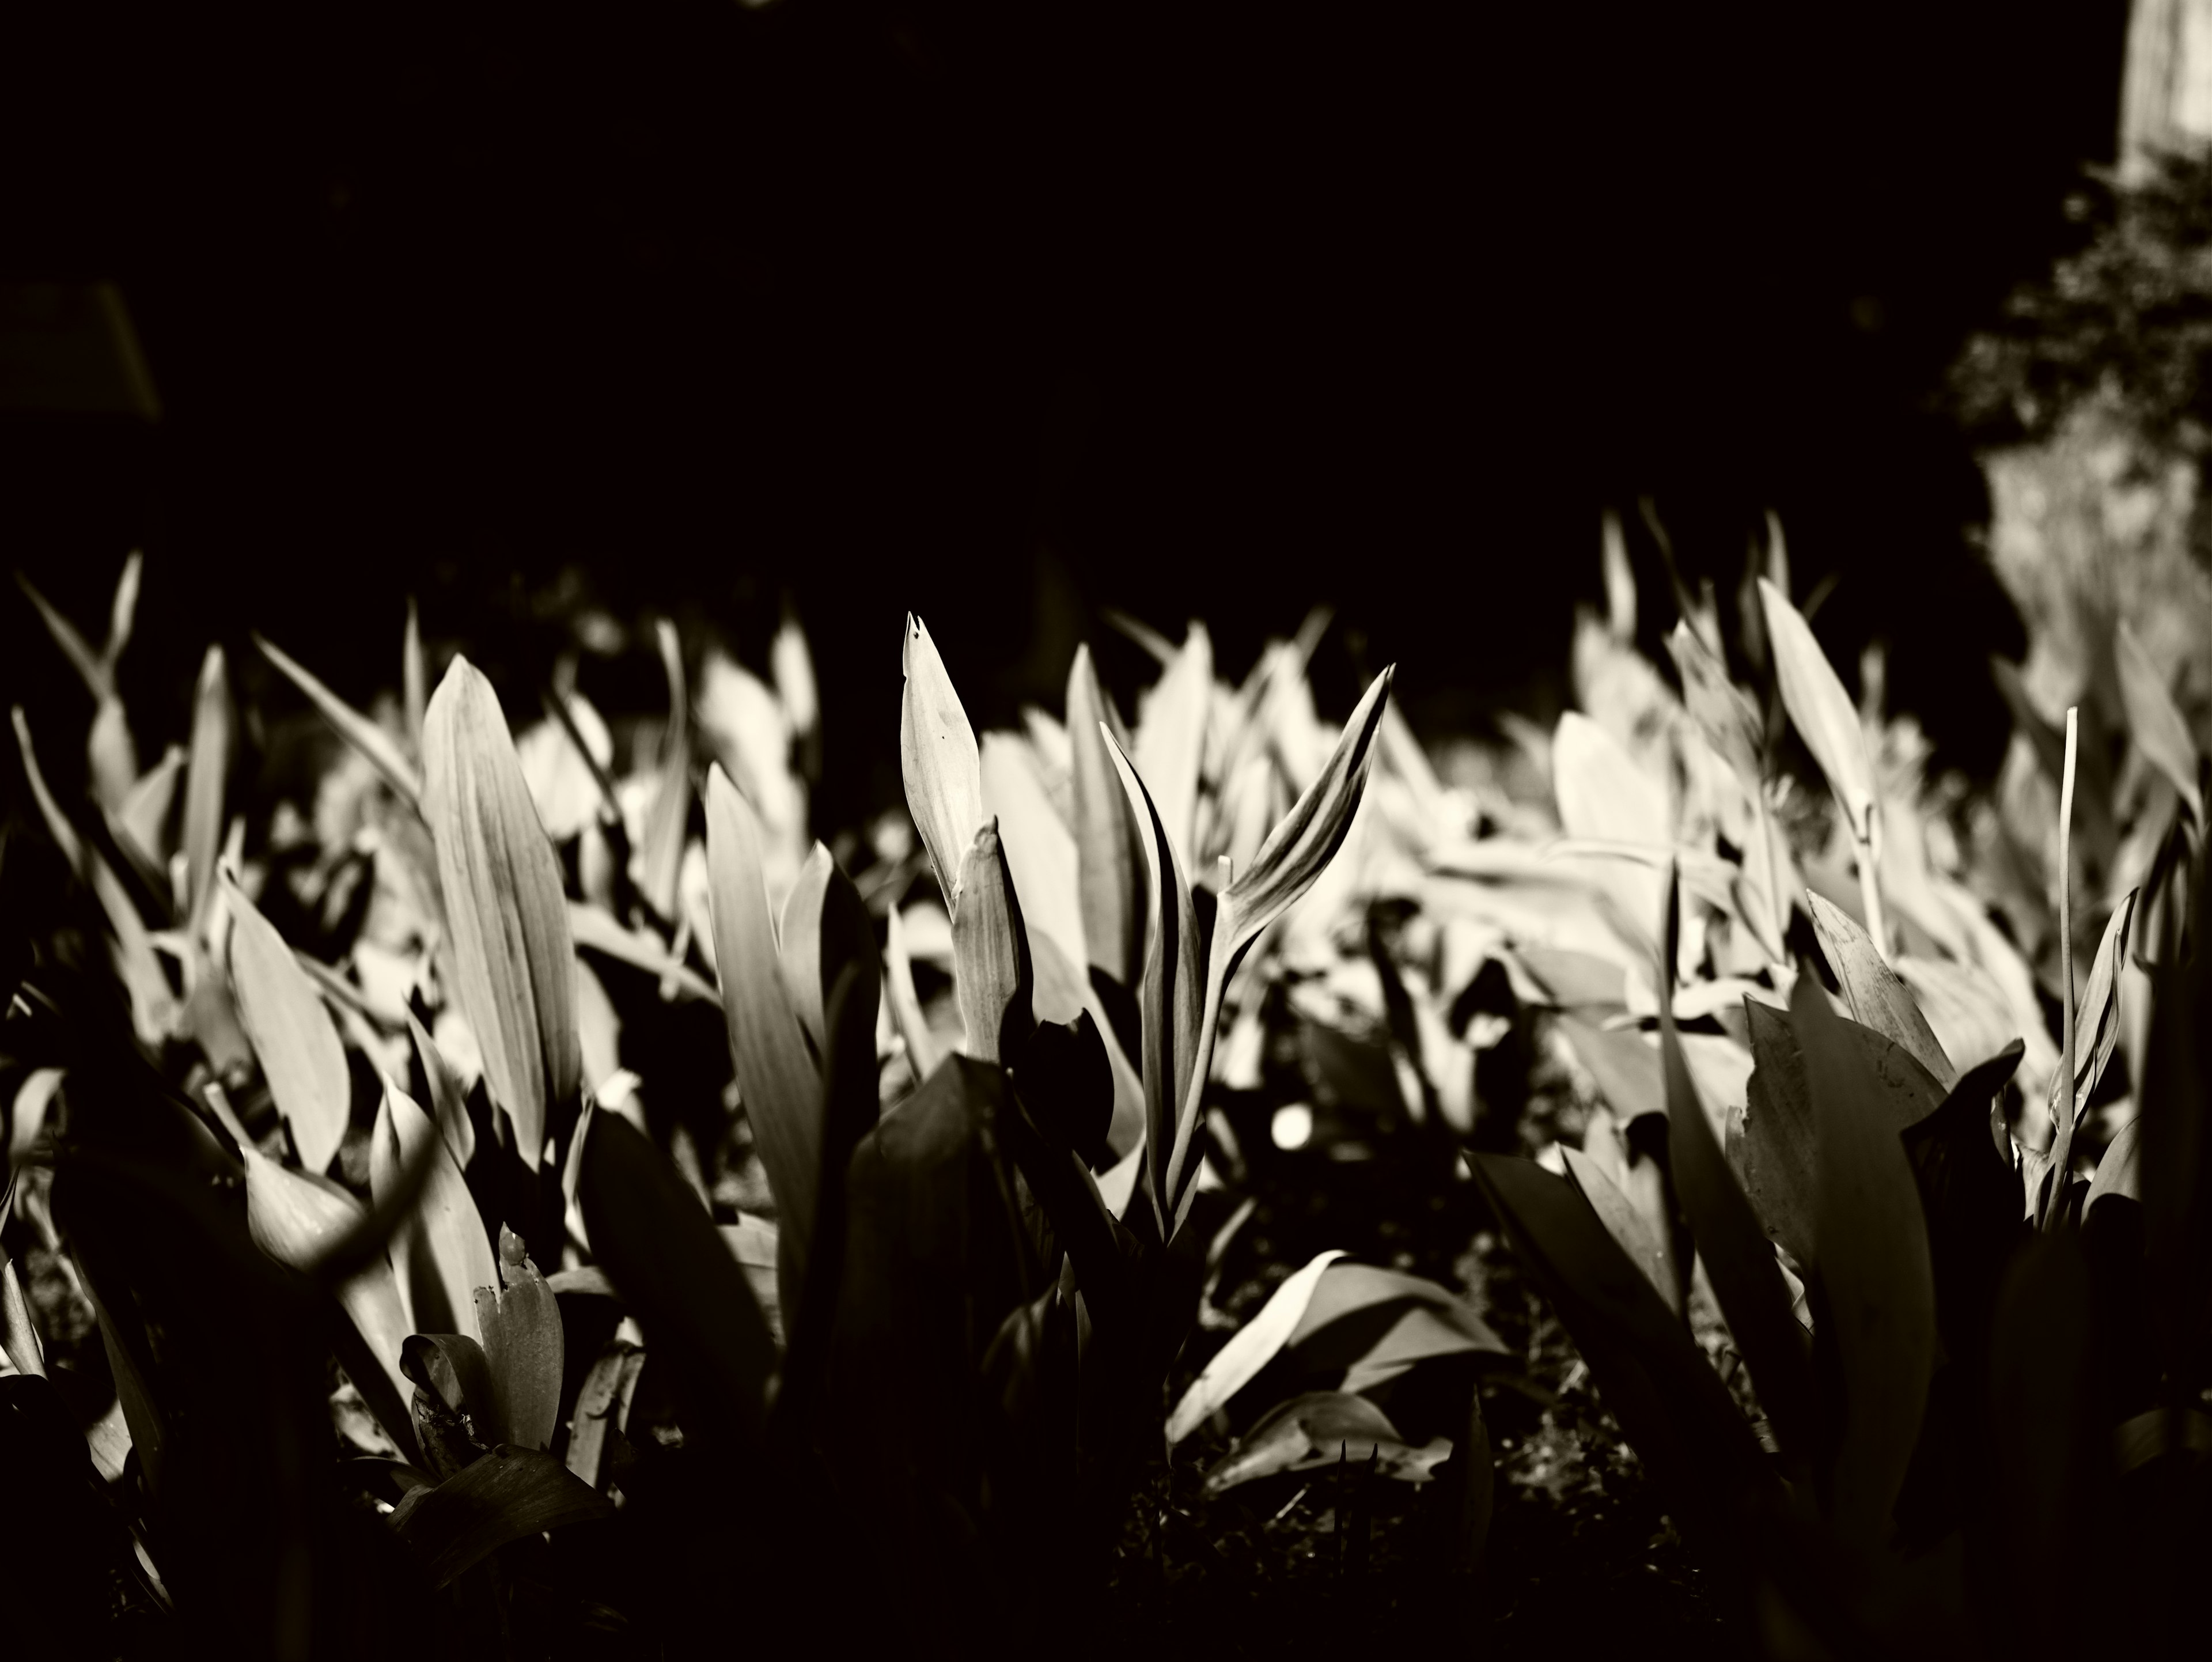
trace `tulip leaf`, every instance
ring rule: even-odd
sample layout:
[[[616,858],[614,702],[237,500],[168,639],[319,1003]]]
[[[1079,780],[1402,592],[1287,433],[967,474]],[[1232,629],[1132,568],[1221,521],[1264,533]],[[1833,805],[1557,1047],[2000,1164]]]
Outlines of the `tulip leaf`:
[[[979,752],[974,733],[938,649],[921,618],[908,614],[902,657],[905,684],[901,711],[901,759],[907,801],[933,867],[949,911],[956,911],[961,861],[983,819]]]
[[[1257,1313],[1215,1354],[1186,1391],[1168,1419],[1165,1434],[1170,1445],[1182,1441],[1224,1406],[1289,1342],[1329,1266],[1345,1254],[1334,1250],[1321,1253],[1283,1282]]]
[[[212,897],[216,859],[222,840],[224,786],[233,744],[233,718],[222,647],[210,646],[204,657],[196,691],[185,788],[182,841],[186,857],[186,888],[193,934],[197,936]]]
[[[1568,1174],[1607,1231],[1644,1273],[1671,1310],[1680,1315],[1683,1306],[1683,1289],[1663,1220],[1652,1218],[1634,1205],[1598,1162],[1583,1151],[1562,1146]]]
[[[2130,889],[2112,912],[2100,942],[2087,985],[2076,1008],[2074,1051],[2076,1072],[2073,1098],[2074,1124],[2078,1126],[2117,1045],[2121,1029],[2120,994],[2129,935],[2139,890]],[[2063,1087],[2057,1075],[2063,1068],[2055,1071],[2047,1107],[2053,1124],[2057,1124]]]
[[[995,819],[977,831],[963,858],[960,875],[960,903],[953,920],[956,995],[966,1031],[965,1053],[986,1062],[1010,1062],[1035,1024],[1031,1002],[1036,980],[1021,907],[1008,870]]]
[[[522,1166],[536,1172],[546,1141],[549,1113],[573,1113],[580,1101],[581,1058],[574,1018],[574,949],[558,860],[538,817],[496,696],[488,680],[464,657],[455,658],[429,703],[425,726],[425,816],[432,829],[462,1009],[479,1044],[489,1096],[509,1118]]]

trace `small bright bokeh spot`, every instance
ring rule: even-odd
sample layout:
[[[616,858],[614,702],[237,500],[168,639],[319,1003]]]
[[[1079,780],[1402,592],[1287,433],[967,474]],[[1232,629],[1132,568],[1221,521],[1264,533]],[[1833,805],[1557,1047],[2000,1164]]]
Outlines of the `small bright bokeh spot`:
[[[1310,1107],[1302,1104],[1293,1104],[1279,1108],[1273,1114],[1271,1123],[1271,1138],[1278,1149],[1294,1150],[1302,1148],[1310,1140],[1313,1129],[1313,1115]]]

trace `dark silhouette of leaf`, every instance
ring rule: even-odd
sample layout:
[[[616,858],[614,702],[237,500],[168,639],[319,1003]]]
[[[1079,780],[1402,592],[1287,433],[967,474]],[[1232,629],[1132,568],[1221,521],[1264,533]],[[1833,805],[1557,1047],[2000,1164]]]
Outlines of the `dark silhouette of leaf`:
[[[391,1515],[390,1525],[414,1552],[434,1587],[443,1587],[499,1547],[524,1537],[611,1514],[612,1502],[580,1482],[548,1453],[501,1444],[442,1483],[412,1489]]]

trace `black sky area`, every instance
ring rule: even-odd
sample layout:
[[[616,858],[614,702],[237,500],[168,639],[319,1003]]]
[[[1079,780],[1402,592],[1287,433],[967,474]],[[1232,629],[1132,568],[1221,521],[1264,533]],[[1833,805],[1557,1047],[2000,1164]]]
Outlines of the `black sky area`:
[[[1688,564],[1733,573],[1760,506],[1783,511],[1801,575],[1844,569],[1828,628],[1894,636],[1893,688],[1933,704],[1945,673],[2018,636],[1961,533],[1987,511],[1970,457],[1924,401],[1963,334],[2057,247],[2069,179],[2112,151],[2125,4],[1573,7],[860,3],[840,0],[534,8],[331,2],[307,7],[15,8],[0,25],[0,275],[118,279],[167,408],[150,444],[10,422],[0,517],[9,558],[90,616],[132,540],[149,550],[143,667],[175,711],[202,642],[258,626],[358,695],[395,677],[402,596],[420,593],[431,633],[492,642],[514,597],[574,562],[617,610],[688,600],[758,636],[788,590],[816,641],[830,755],[889,758],[902,612],[923,612],[982,722],[1051,692],[1073,637],[1034,626],[1056,606],[1120,605],[1167,629],[1204,617],[1231,672],[1317,600],[1337,604],[1340,634],[1319,668],[1323,708],[1348,705],[1358,658],[1396,658],[1416,720],[1449,724],[1563,667],[1574,594],[1596,592],[1598,508],[1650,492]],[[4,636],[22,662],[45,648],[18,617]]]

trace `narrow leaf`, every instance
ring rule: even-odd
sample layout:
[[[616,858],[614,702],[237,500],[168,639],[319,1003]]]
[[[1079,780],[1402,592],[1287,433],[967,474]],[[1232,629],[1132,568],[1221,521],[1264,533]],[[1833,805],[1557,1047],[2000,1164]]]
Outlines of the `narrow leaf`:
[[[388,1251],[412,1331],[461,1334],[482,1342],[486,1338],[476,1309],[475,1288],[499,1284],[498,1267],[482,1218],[449,1145],[441,1137],[415,1215],[391,1241]],[[418,1154],[421,1144],[439,1136],[431,1118],[411,1098],[387,1081],[370,1148],[371,1194],[383,1202],[409,1159]]]
[[[95,653],[73,623],[52,605],[20,570],[15,574],[17,584],[33,604],[52,639],[79,674],[90,695],[98,702],[112,697],[113,691],[112,673],[100,654]]]
[[[1127,744],[1116,715],[1098,682],[1086,647],[1079,647],[1071,671],[1067,697],[1067,728],[1072,755],[1072,783],[1083,941],[1089,964],[1124,988],[1133,989],[1141,972],[1145,944],[1143,857],[1112,758],[1111,743]]]
[[[917,1085],[933,1073],[940,1059],[937,1041],[927,1026],[915,988],[900,909],[893,905],[887,914],[887,939],[885,956],[885,992],[897,1032],[905,1044],[908,1064]]]
[[[558,860],[537,815],[498,700],[488,680],[464,657],[456,657],[429,703],[425,726],[425,816],[433,831],[457,975],[459,1001],[480,1045],[489,1094],[511,1120],[523,1166],[535,1171],[545,1143],[549,1113],[572,1110],[580,1100],[581,1061],[574,1018],[574,950]]]
[[[2166,682],[2129,623],[2123,618],[2117,626],[2114,650],[2119,685],[2131,734],[2147,760],[2172,782],[2198,827],[2205,824],[2200,780],[2200,758],[2186,722],[2172,701]]]
[[[2074,1123],[2078,1126],[2116,1046],[2121,1029],[2120,995],[2121,976],[2138,890],[2131,889],[2114,909],[2107,922],[2087,984],[2076,1011],[2074,1052],[2076,1073],[2073,1096]],[[2054,1126],[2058,1121],[2063,1068],[2055,1071],[2047,1109]]]
[[[1758,711],[1747,696],[1729,679],[1725,664],[1682,619],[1666,640],[1683,683],[1685,703],[1692,717],[1715,751],[1734,770],[1747,792],[1756,794],[1761,788],[1761,725]]]
[[[251,637],[265,658],[303,691],[341,736],[370,763],[409,807],[420,809],[424,788],[422,780],[394,740],[382,728],[347,704],[304,667],[256,633]]]
[[[978,746],[972,729],[939,652],[921,618],[908,614],[902,658],[905,685],[901,712],[901,758],[906,798],[951,911],[956,911],[960,864],[983,817]]]
[[[1878,801],[1858,713],[1801,612],[1770,581],[1761,577],[1759,586],[1765,628],[1782,699],[1792,721],[1823,771],[1847,819],[1853,838],[1863,844],[1871,840]]]
[[[1213,689],[1213,667],[1210,637],[1202,625],[1192,624],[1182,645],[1152,689],[1139,716],[1133,760],[1147,782],[1170,837],[1187,861],[1194,853],[1193,836],[1208,715]]]
[[[213,892],[216,862],[223,832],[223,794],[233,741],[233,719],[222,648],[210,645],[204,657],[196,690],[181,837],[186,858],[186,891],[191,909],[191,934],[198,938]]]

